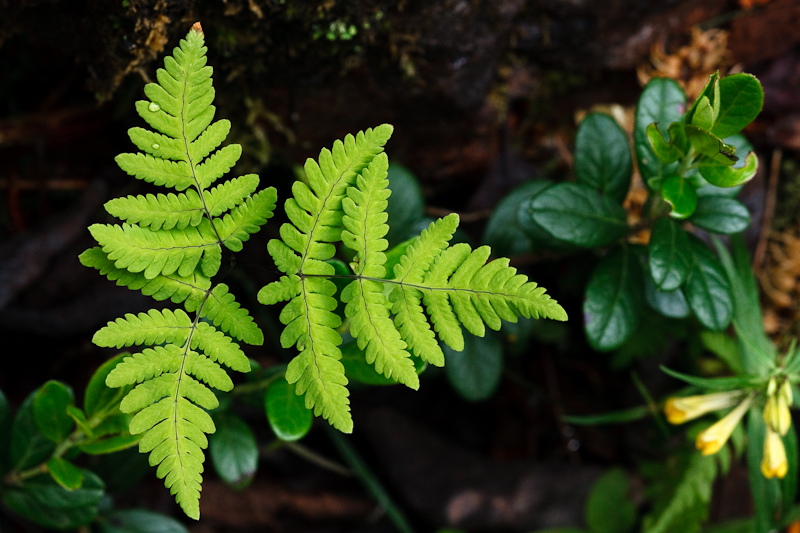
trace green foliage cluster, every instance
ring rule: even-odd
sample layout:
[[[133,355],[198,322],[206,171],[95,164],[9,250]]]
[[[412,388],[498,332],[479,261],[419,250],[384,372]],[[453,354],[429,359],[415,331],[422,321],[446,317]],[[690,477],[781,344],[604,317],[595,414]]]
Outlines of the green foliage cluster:
[[[714,74],[695,103],[687,107],[686,96],[673,79],[654,78],[644,89],[636,107],[632,150],[626,132],[608,115],[593,112],[582,121],[575,140],[575,181],[558,183],[541,180],[526,183],[503,200],[487,226],[485,240],[507,254],[549,249],[560,252],[598,248],[604,252],[589,280],[583,304],[586,336],[593,348],[604,352],[622,347],[638,329],[647,308],[666,318],[685,318],[693,314],[703,327],[720,332],[728,326],[733,316],[733,295],[719,259],[696,234],[695,228],[713,234],[733,234],[743,231],[751,221],[747,208],[734,197],[757,170],[757,158],[740,131],[759,114],[764,100],[759,80],[748,74],[736,74],[722,78]],[[649,191],[640,222],[630,223],[622,204],[631,186],[635,155],[636,166]],[[628,238],[642,230],[651,230],[647,245],[631,244]]]
[[[508,258],[488,261],[492,250],[485,245],[474,250],[466,243],[448,245],[460,222],[456,213],[433,222],[417,237],[401,245],[402,253],[387,252],[387,239],[388,160],[382,149],[392,132],[392,126],[383,125],[335,143],[332,150],[322,150],[318,162],[309,158],[304,167],[308,183],[296,182],[284,207],[290,221],[280,228],[281,239],[272,239],[267,248],[284,277],[262,288],[257,298],[266,305],[289,300],[279,318],[286,326],[280,338],[283,348],[296,347],[300,352],[287,367],[286,377],[306,399],[304,404],[344,433],[352,431],[345,367],[341,362],[341,317],[335,313],[337,288],[332,278],[349,280],[339,295],[344,305],[345,324],[367,360],[379,374],[415,389],[419,387],[415,358],[436,366],[444,366],[444,355],[436,337],[455,351],[464,350],[463,325],[472,335],[484,336],[485,326],[498,331],[503,320],[516,323],[517,317],[566,319],[566,312],[539,287],[508,265]],[[337,242],[355,253],[347,274],[338,274],[330,261],[336,253]],[[392,271],[386,269],[387,255],[394,255]]]
[[[141,436],[139,450],[150,455],[150,462],[188,516],[198,518],[206,435],[215,432],[215,425],[208,412],[220,404],[210,387],[223,391],[233,390],[233,382],[222,366],[248,373],[251,365],[238,343],[261,344],[264,336],[247,311],[238,304],[225,284],[211,282],[221,267],[223,247],[235,253],[271,217],[277,196],[274,187],[257,192],[258,176],[248,174],[213,186],[234,166],[242,151],[236,143],[219,148],[231,129],[229,120],[214,121],[212,70],[206,63],[204,37],[198,24],[157,72],[157,82],[144,87],[149,101],[136,102],[137,113],[156,131],[133,127],[128,134],[141,153],[120,155],[115,159],[121,168],[136,179],[177,190],[179,194],[130,196],[109,201],[105,208],[125,224],[95,224],[88,229],[100,245],[83,253],[79,260],[121,285],[159,300],[168,300],[186,309],[156,309],[120,318],[98,331],[93,340],[99,346],[120,348],[134,345],[151,346],[122,360],[106,377],[108,387],[133,387],[121,401],[120,410],[136,415],[130,420],[130,433]]]

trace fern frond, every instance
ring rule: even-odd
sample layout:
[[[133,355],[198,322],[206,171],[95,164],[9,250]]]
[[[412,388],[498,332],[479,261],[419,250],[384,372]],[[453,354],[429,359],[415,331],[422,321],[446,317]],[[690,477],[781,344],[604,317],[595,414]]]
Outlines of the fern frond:
[[[229,291],[226,284],[218,284],[210,293],[202,309],[201,316],[210,319],[216,327],[229,333],[235,338],[252,345],[263,345],[263,334],[246,309],[242,308]]]
[[[270,188],[259,192],[234,209],[222,219],[218,218],[214,219],[216,233],[227,248],[233,251],[241,251],[243,242],[248,240],[250,235],[256,233],[267,220],[272,217],[274,208],[277,198],[275,188]]]
[[[160,310],[151,309],[148,313],[126,314],[124,319],[120,317],[113,322],[109,322],[107,326],[96,332],[92,341],[99,346],[120,348],[124,346],[139,345],[155,345],[164,343],[181,345],[186,342],[193,328],[193,322],[186,313],[179,309],[174,312],[168,309]]]
[[[155,195],[151,194],[112,199],[104,205],[106,210],[114,216],[130,223],[149,228],[152,232],[161,229],[168,230],[174,228],[183,229],[189,226],[197,226],[202,221],[204,214],[202,200],[195,190],[191,189],[184,194],[176,195],[172,193],[167,195],[161,194]]]
[[[153,297],[157,302],[169,299],[174,303],[183,303],[185,309],[189,312],[194,312],[204,300],[211,283],[209,278],[196,271],[189,276],[182,277],[175,274],[168,276],[159,275],[152,279],[147,279],[142,272],[131,272],[125,269],[118,269],[114,263],[100,247],[94,247],[82,253],[79,258],[84,266],[95,268],[103,275],[118,285],[141,291],[144,295]]]
[[[210,277],[216,274],[220,268],[221,251],[217,236],[207,219],[197,226],[180,229],[154,231],[135,225],[125,224],[121,226],[101,224],[95,224],[89,227],[90,233],[114,262],[116,267],[134,272],[142,272],[148,280],[160,275],[169,275],[175,273],[183,277],[188,276],[200,265],[204,275]]]
[[[359,348],[366,351],[366,361],[374,365],[377,372],[415,389],[419,388],[419,379],[405,344],[390,318],[382,283],[367,278],[383,278],[385,274],[384,264],[387,258],[383,252],[388,246],[388,242],[383,238],[388,232],[386,209],[390,192],[387,187],[388,159],[384,153],[376,156],[357,180],[357,187],[348,188],[347,196],[343,201],[344,217],[341,237],[344,244],[357,252],[352,265],[357,278],[346,287],[340,298],[346,303],[345,314],[351,319],[350,332],[357,340]]]
[[[282,225],[280,232],[282,242],[273,239],[267,247],[279,268],[290,277],[259,294],[264,301],[294,295],[281,314],[281,322],[286,325],[281,337],[282,347],[296,346],[300,352],[289,364],[286,374],[287,381],[296,384],[297,394],[305,394],[306,405],[345,433],[353,430],[343,365],[339,362],[341,337],[335,330],[342,323],[336,314],[335,285],[322,277],[334,274],[333,267],[325,262],[334,256],[336,242],[341,240],[342,202],[348,187],[354,184],[358,176],[382,150],[392,131],[392,126],[383,125],[333,143],[333,150],[322,149],[318,162],[311,159],[306,160],[305,169],[308,185],[297,181],[293,186],[294,197],[287,200],[285,206],[290,222]],[[290,276],[299,277],[298,287]]]
[[[219,403],[211,388],[228,392],[234,385],[224,366],[247,373],[251,365],[235,339],[254,344],[263,344],[263,334],[247,311],[238,304],[224,283],[212,287],[211,279],[220,270],[223,247],[235,251],[272,216],[276,199],[274,187],[255,193],[259,180],[254,173],[228,180],[208,189],[234,167],[242,152],[240,145],[221,146],[231,128],[229,120],[214,121],[212,70],[206,63],[203,33],[197,24],[157,71],[157,83],[146,84],[144,91],[149,100],[136,102],[137,113],[156,131],[133,127],[128,134],[140,153],[119,155],[115,160],[126,173],[153,184],[177,189],[178,193],[136,196],[114,199],[105,204],[108,212],[127,222],[121,225],[96,224],[88,228],[100,246],[82,253],[79,260],[117,283],[162,301],[168,299],[196,315],[192,318],[182,310],[154,310],[117,319],[95,333],[94,342],[101,346],[150,346],[120,362],[107,377],[107,386],[120,387],[137,384],[123,399],[119,408],[126,413],[136,413],[130,424],[130,432],[142,435],[140,447],[183,509],[191,518],[199,518],[199,495],[207,436],[216,429],[205,409],[214,409]]]

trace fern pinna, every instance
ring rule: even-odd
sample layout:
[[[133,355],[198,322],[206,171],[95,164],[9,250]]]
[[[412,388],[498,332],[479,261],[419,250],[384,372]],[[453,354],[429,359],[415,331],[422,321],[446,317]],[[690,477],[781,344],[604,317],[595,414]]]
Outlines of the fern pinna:
[[[309,158],[304,166],[308,183],[296,182],[284,207],[290,222],[282,225],[279,239],[270,240],[268,250],[284,276],[262,288],[257,298],[266,305],[288,300],[279,317],[285,327],[280,340],[284,348],[296,346],[300,353],[289,364],[285,376],[305,398],[306,405],[343,432],[352,432],[345,368],[341,363],[341,319],[336,313],[336,287],[331,278],[340,277],[328,261],[334,257],[337,242],[356,252],[352,264],[352,280],[341,293],[350,332],[377,372],[417,390],[419,382],[412,356],[441,367],[445,359],[436,337],[457,351],[463,350],[462,324],[472,334],[484,336],[484,324],[497,331],[503,320],[516,321],[518,316],[567,320],[564,309],[541,288],[509,266],[509,259],[496,259],[487,263],[491,250],[485,245],[474,250],[467,244],[448,245],[459,223],[458,215],[452,214],[433,223],[410,243],[389,277],[385,271],[387,241],[383,238],[387,233],[388,161],[383,149],[394,128],[383,125],[336,142],[331,150],[323,149],[317,162]]]
[[[152,346],[124,359],[107,377],[107,386],[116,387],[138,384],[121,402],[122,412],[137,413],[130,422],[130,433],[143,435],[138,448],[144,452],[187,515],[199,519],[199,501],[206,435],[216,430],[208,411],[219,404],[209,386],[226,392],[234,386],[223,365],[240,372],[249,372],[249,361],[237,343],[263,344],[263,334],[245,309],[237,303],[225,284],[210,281],[220,270],[223,246],[234,252],[272,216],[277,194],[273,187],[255,193],[260,178],[248,174],[211,187],[234,166],[241,154],[241,146],[234,144],[219,148],[231,129],[229,120],[214,121],[212,68],[206,65],[206,49],[200,24],[196,24],[157,73],[158,83],[147,84],[144,91],[149,100],[136,102],[137,113],[156,131],[136,127],[129,130],[129,136],[141,153],[119,155],[115,160],[126,173],[155,185],[174,188],[178,193],[116,198],[105,204],[108,212],[126,222],[122,225],[96,224],[88,228],[99,245],[80,255],[82,264],[93,267],[115,282],[161,301],[168,299],[186,309],[154,309],[138,315],[128,314],[96,332],[93,341],[101,347],[119,347],[135,345]]]

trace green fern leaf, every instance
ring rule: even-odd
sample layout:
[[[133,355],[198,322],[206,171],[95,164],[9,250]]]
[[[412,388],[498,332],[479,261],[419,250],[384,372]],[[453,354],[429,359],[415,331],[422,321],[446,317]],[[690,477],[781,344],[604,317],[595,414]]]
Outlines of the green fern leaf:
[[[82,253],[79,258],[84,266],[95,268],[100,271],[101,275],[107,276],[109,280],[116,281],[117,285],[140,291],[145,295],[153,297],[157,302],[169,299],[176,304],[183,303],[187,312],[195,312],[204,300],[211,284],[210,279],[197,272],[187,277],[182,277],[175,275],[167,276],[159,275],[152,279],[147,279],[142,272],[131,272],[127,270],[117,268],[114,263],[100,247],[94,247]]]
[[[187,314],[179,309],[174,312],[168,309],[160,311],[154,309],[146,313],[141,313],[137,316],[132,314],[126,314],[125,318],[119,318],[97,332],[93,338],[93,342],[99,346],[120,348],[124,346],[139,345],[154,345],[166,343],[181,345],[186,342],[193,327],[192,321]]]
[[[357,252],[352,266],[357,278],[344,289],[341,300],[346,303],[345,314],[351,319],[350,332],[357,340],[359,348],[366,351],[366,362],[374,364],[376,371],[418,390],[419,381],[414,365],[398,330],[394,327],[383,291],[383,284],[368,278],[383,278],[385,274],[384,264],[387,258],[383,252],[388,246],[388,242],[383,238],[388,232],[386,208],[390,192],[387,187],[388,160],[385,153],[375,157],[357,181],[358,187],[349,187],[347,196],[343,201],[344,217],[341,237],[344,244]]]
[[[335,243],[341,239],[342,201],[348,187],[355,184],[356,178],[381,151],[392,132],[392,126],[383,125],[335,142],[332,150],[322,149],[318,162],[311,159],[306,160],[305,169],[308,185],[297,181],[293,186],[294,197],[286,201],[285,208],[290,222],[282,225],[280,232],[282,244],[272,241],[267,248],[283,273],[299,277],[299,288],[289,280],[259,294],[266,301],[289,294],[295,295],[281,313],[280,320],[286,327],[281,336],[281,345],[287,348],[295,345],[301,353],[289,363],[286,374],[287,381],[296,384],[297,394],[305,394],[306,405],[343,432],[353,431],[343,365],[339,362],[341,337],[335,330],[340,324],[340,319],[333,311],[336,307],[335,284],[319,276],[331,276],[334,272],[333,267],[325,262],[335,254]]]
[[[220,270],[223,247],[236,252],[272,215],[277,195],[273,187],[256,193],[259,177],[251,174],[225,181],[208,189],[230,171],[242,154],[240,145],[221,146],[231,128],[229,120],[214,121],[212,70],[206,63],[203,32],[197,24],[157,71],[157,83],[146,84],[144,90],[149,101],[136,102],[137,113],[156,131],[133,127],[128,134],[140,153],[119,155],[115,160],[127,174],[156,185],[174,188],[180,193],[138,195],[115,199],[105,204],[108,212],[127,222],[121,225],[96,224],[88,228],[100,246],[84,251],[79,260],[119,284],[157,299],[182,304],[194,317],[181,310],[154,310],[117,319],[98,331],[93,339],[98,346],[150,346],[120,362],[105,379],[108,387],[133,387],[122,400],[120,410],[132,414],[130,432],[142,435],[140,447],[181,506],[190,518],[199,518],[199,498],[207,436],[216,429],[206,411],[219,405],[212,388],[228,392],[234,385],[224,366],[244,373],[250,370],[249,360],[234,339],[254,344],[263,344],[263,334],[247,311],[238,304],[224,283],[212,287],[211,279]]]
[[[183,229],[189,226],[197,226],[203,219],[203,202],[195,190],[190,190],[183,194],[176,195],[171,193],[167,195],[161,194],[155,195],[151,194],[112,199],[105,204],[106,210],[114,216],[130,223],[149,228],[152,232],[161,229],[168,230],[174,228]]]
[[[204,220],[199,226],[180,229],[153,231],[136,225],[124,224],[120,226],[115,225],[95,224],[89,227],[90,233],[114,262],[116,267],[134,272],[143,272],[146,278],[151,279],[158,275],[169,275],[175,273],[183,277],[188,276],[200,265],[205,276],[210,277],[217,273],[220,266],[221,254],[218,239],[208,220]]]
[[[227,248],[233,251],[241,251],[243,242],[248,240],[250,235],[257,232],[260,228],[272,215],[276,200],[276,192],[274,188],[264,190],[249,198],[241,205],[235,208],[222,219],[214,219],[217,234]]]
[[[219,283],[210,293],[200,315],[212,321],[214,325],[229,333],[235,338],[252,345],[263,345],[263,334],[247,311],[236,302],[233,294],[229,293],[227,285]]]

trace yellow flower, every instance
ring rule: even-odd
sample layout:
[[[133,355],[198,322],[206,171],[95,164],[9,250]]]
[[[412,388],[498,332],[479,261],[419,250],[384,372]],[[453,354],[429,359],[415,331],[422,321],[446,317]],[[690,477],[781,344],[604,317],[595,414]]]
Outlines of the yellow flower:
[[[788,464],[785,449],[780,435],[769,426],[767,426],[767,431],[764,444],[763,458],[761,464],[761,471],[765,478],[770,479],[774,477],[782,478],[786,475],[788,468]]]
[[[792,401],[792,396],[791,385],[785,380],[780,387],[773,387],[772,379],[768,391],[769,395],[766,402],[763,413],[764,419],[767,425],[782,436],[786,435],[791,424],[791,415],[789,407]],[[770,389],[773,392],[769,393]]]
[[[724,417],[698,435],[696,441],[696,447],[701,451],[703,455],[712,455],[720,450],[753,402],[754,396],[751,394],[734,409]]]
[[[741,391],[736,390],[726,392],[714,393],[702,395],[669,398],[666,403],[664,409],[665,416],[670,423],[675,424],[680,424],[708,413],[733,406],[741,397]]]

